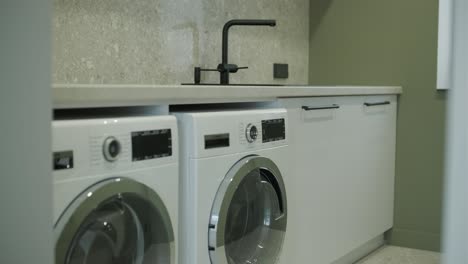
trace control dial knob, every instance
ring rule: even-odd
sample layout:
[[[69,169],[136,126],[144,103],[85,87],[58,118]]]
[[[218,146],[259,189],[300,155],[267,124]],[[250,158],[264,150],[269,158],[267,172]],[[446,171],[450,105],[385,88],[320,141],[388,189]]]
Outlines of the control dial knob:
[[[246,138],[249,143],[251,143],[255,141],[257,139],[258,135],[258,130],[256,126],[252,124],[248,124],[246,128]]]
[[[110,162],[113,162],[117,160],[121,152],[121,144],[115,137],[111,136],[105,139],[103,145],[103,154],[105,159]]]

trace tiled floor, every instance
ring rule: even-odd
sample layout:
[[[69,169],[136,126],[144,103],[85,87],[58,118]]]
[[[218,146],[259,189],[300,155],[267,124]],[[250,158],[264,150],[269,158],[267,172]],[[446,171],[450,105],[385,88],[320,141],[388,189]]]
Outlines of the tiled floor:
[[[392,246],[384,246],[371,254],[365,258],[355,264],[440,264],[440,253],[428,251],[418,250],[398,247]]]

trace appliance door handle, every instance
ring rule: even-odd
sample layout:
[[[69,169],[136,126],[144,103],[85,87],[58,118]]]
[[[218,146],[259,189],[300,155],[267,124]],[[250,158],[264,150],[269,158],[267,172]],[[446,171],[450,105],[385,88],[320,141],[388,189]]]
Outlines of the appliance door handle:
[[[326,106],[316,107],[302,106],[302,109],[306,111],[321,110],[332,109],[336,109],[340,108],[340,106],[336,104],[332,104],[334,105]]]
[[[366,102],[365,101],[364,106],[370,107],[375,106],[385,105],[389,105],[390,103],[390,101],[382,101],[384,102],[380,102],[370,103]]]

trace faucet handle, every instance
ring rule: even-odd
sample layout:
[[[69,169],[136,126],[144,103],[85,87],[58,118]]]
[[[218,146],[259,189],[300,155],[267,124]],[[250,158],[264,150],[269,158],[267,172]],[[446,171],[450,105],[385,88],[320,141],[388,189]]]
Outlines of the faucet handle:
[[[236,73],[238,70],[243,69],[248,69],[248,67],[246,66],[238,67],[236,64],[234,69],[233,67],[233,69],[229,72],[232,73]]]
[[[219,71],[216,69],[203,69],[200,67],[194,67],[194,83],[196,84],[200,84],[201,80],[201,71]]]
[[[240,69],[248,69],[248,67],[240,67],[235,64],[219,64],[217,68],[218,71],[222,73],[222,72],[235,73]]]

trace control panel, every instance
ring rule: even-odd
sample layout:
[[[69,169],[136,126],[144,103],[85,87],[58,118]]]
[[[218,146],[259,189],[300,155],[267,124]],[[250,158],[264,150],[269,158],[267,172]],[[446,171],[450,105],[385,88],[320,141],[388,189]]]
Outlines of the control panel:
[[[251,144],[256,143],[266,143],[280,141],[286,139],[286,126],[284,118],[277,118],[273,119],[265,119],[255,122],[251,122],[247,123],[243,122],[240,123],[240,143],[247,143]]]
[[[286,109],[280,108],[273,108],[271,109],[233,110],[225,111],[185,112],[176,113],[177,118],[180,120],[180,130],[187,143],[184,151],[189,152],[190,158],[197,158],[210,157],[235,153],[250,152],[275,147],[280,147],[288,144],[288,126],[287,113]]]
[[[132,169],[141,167],[142,161],[148,166],[170,163],[177,159],[177,134],[175,117],[168,116],[162,117],[143,117],[111,119],[68,120],[53,121],[53,170],[61,174],[72,174],[78,171],[106,172],[113,169]]]

